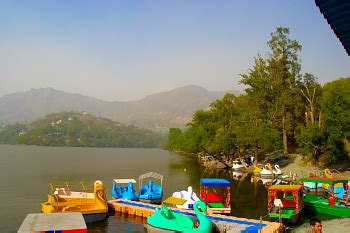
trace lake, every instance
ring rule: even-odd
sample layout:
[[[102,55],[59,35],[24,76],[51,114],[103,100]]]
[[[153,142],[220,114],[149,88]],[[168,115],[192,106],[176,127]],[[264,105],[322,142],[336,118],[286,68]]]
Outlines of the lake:
[[[199,179],[206,177],[217,177],[229,179],[232,183],[231,197],[232,201],[231,205],[232,209],[231,215],[239,217],[258,219],[267,213],[267,195],[266,188],[261,182],[257,183],[251,182],[250,175],[240,180],[235,180],[231,170],[206,170],[198,164],[197,157],[170,152],[160,149],[90,148],[56,147],[47,147],[14,145],[0,145],[0,198],[1,202],[0,215],[0,232],[16,232],[27,214],[32,213],[39,213],[41,209],[41,203],[47,201],[47,195],[50,191],[47,183],[67,181],[72,182],[83,181],[92,183],[98,179],[104,182],[108,199],[111,199],[112,179],[117,178],[134,178],[136,181],[141,174],[153,171],[164,175],[163,185],[165,198],[171,196],[173,192],[187,189],[190,184],[199,196]],[[143,225],[146,219],[116,213],[111,215],[104,221],[88,225],[89,232],[144,232]]]

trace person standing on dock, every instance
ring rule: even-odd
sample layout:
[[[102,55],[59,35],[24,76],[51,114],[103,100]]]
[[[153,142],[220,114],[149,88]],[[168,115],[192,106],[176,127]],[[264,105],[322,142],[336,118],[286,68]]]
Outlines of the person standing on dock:
[[[310,221],[311,232],[314,233],[322,233],[322,225],[320,220],[316,218],[311,218]]]

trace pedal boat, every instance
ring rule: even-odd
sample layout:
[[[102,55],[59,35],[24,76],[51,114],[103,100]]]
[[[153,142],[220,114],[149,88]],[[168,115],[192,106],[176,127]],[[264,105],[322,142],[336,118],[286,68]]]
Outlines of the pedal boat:
[[[189,186],[187,191],[185,190],[183,190],[179,192],[174,192],[172,196],[178,198],[184,199],[186,201],[185,203],[180,205],[176,205],[177,208],[184,209],[193,209],[194,203],[201,200],[197,197],[196,193],[194,193],[192,188],[193,187]]]
[[[139,177],[139,188],[140,192],[139,199],[142,202],[153,204],[161,204],[162,202],[163,194],[163,190],[162,185],[163,175],[154,172],[150,172],[144,174]],[[149,185],[143,185],[143,183],[145,179],[149,179],[148,184]],[[159,181],[160,185],[154,183],[153,179]]]
[[[343,198],[345,199],[340,200],[335,197],[334,186],[341,184],[345,187],[345,191],[348,193],[349,190],[348,185],[348,180],[337,179],[327,178],[313,178],[303,178],[299,180],[303,183],[310,182],[321,184],[325,184],[329,185],[331,191],[330,193],[324,189],[319,190],[317,187],[314,192],[306,192],[304,199],[305,203],[305,210],[312,212],[315,212],[330,215],[337,217],[350,217],[350,203],[347,197]],[[308,189],[304,191],[309,191]],[[318,187],[318,185],[315,186]]]
[[[115,199],[119,199],[119,198],[127,200],[135,201],[139,201],[139,198],[134,188],[134,184],[137,182],[133,179],[115,179],[113,180],[112,191],[112,197]]]
[[[179,213],[174,212],[163,203],[161,207],[156,207],[154,214],[148,217],[147,221],[147,225],[146,227],[148,232],[174,232],[197,233],[195,232],[202,233],[208,233],[212,232],[212,223],[207,216],[202,213],[207,211],[207,207],[203,201],[199,201],[194,203],[194,210],[196,214],[197,221],[189,216],[185,216]],[[199,225],[197,227],[197,222]]]
[[[245,168],[241,162],[242,161],[235,160],[234,162],[233,160],[232,169],[235,171],[239,171],[244,169]]]
[[[83,182],[77,183],[70,183],[66,182],[62,183],[51,183],[49,184],[53,193],[48,195],[48,201],[42,204],[42,212],[45,213],[70,212],[79,212],[83,214],[84,220],[88,223],[100,221],[106,218],[108,211],[108,207],[105,192],[105,188],[102,181],[96,180],[93,185],[93,192],[87,192],[86,186]],[[83,191],[71,191],[71,187],[77,186],[78,185],[82,187]]]
[[[278,220],[281,216],[282,222],[287,223],[291,223],[296,224],[298,221],[302,210],[304,206],[303,194],[303,190],[301,185],[274,185],[268,188],[268,213],[272,221]]]
[[[229,180],[218,178],[201,178],[200,181],[200,199],[204,201],[208,206],[208,213],[229,214],[231,211],[231,184]]]

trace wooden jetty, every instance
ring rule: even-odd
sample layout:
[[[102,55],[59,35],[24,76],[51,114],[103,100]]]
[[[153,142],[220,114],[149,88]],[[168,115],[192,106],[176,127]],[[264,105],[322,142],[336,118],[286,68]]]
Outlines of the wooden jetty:
[[[75,212],[65,213],[54,213],[46,214],[42,213],[28,214],[21,225],[17,233],[43,233],[47,232],[74,233],[87,233],[87,228],[83,217],[81,213]]]
[[[260,232],[265,233],[276,233],[280,232],[283,227],[280,223],[264,221],[260,222],[259,220],[247,219],[230,216],[215,214],[211,214],[207,216],[213,223],[214,230],[216,231],[229,233],[242,232],[256,233]],[[145,217],[146,218],[154,213],[156,207],[160,206],[151,204],[125,200],[119,199],[108,201],[109,209],[115,211],[137,216]],[[174,212],[183,214],[192,217],[196,217],[194,211],[175,208],[170,207]]]

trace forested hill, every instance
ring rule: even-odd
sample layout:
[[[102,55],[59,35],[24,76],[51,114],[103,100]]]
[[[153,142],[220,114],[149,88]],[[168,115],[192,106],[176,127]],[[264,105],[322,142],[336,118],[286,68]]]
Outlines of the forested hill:
[[[149,148],[162,147],[165,136],[161,134],[148,130],[139,128],[135,126],[120,123],[104,118],[98,116],[94,116],[86,113],[70,112],[52,113],[43,118],[31,122],[20,124],[8,125],[0,129],[0,143],[5,144],[21,144],[34,145],[55,146],[110,147],[140,147]]]
[[[166,131],[170,127],[183,127],[190,121],[193,114],[197,109],[207,109],[210,103],[223,97],[227,91],[216,92],[207,90],[201,87],[193,85],[189,85],[164,92],[150,95],[140,100],[136,101],[121,102],[117,101],[110,102],[101,100],[78,94],[69,93],[49,88],[34,89],[24,92],[15,93],[0,97],[0,123],[8,124],[17,122],[30,121],[54,112],[73,111],[86,112],[95,115],[102,116],[115,121],[136,125],[143,128],[147,128],[160,131]]]

